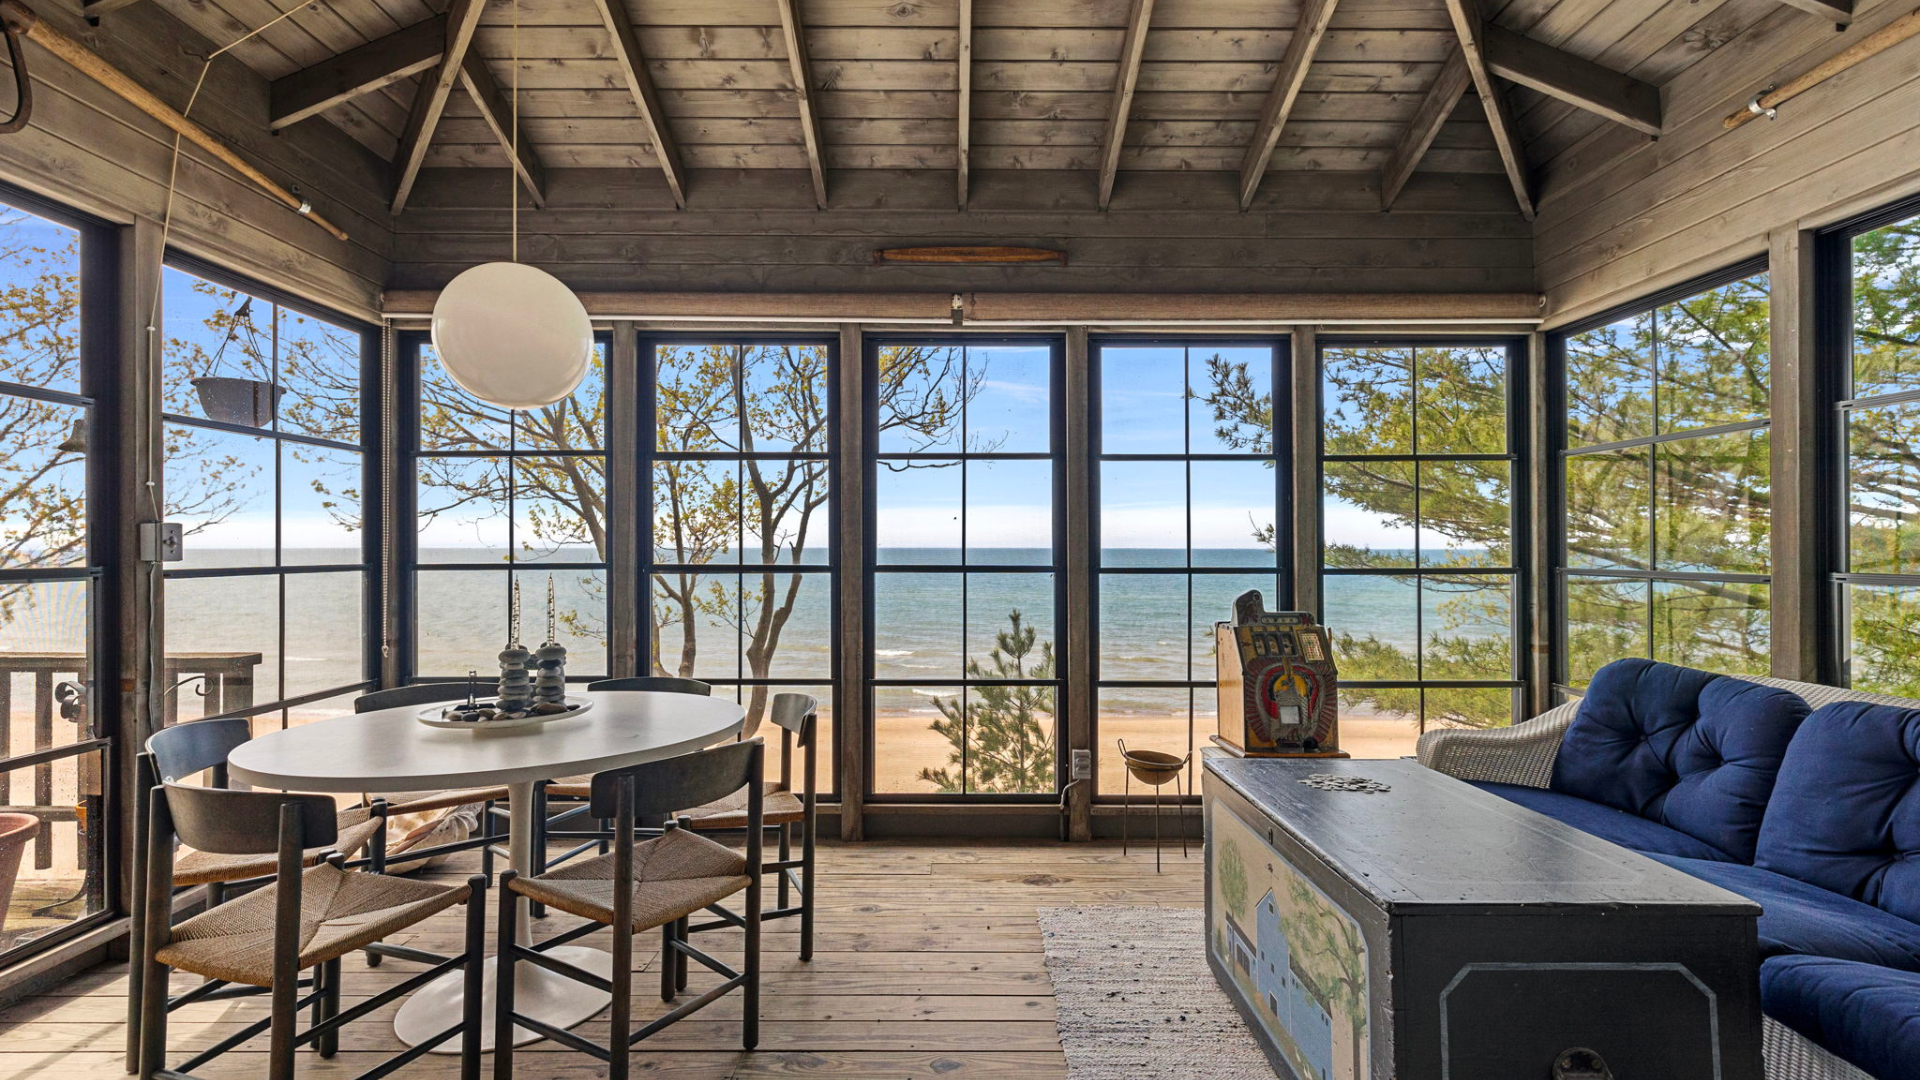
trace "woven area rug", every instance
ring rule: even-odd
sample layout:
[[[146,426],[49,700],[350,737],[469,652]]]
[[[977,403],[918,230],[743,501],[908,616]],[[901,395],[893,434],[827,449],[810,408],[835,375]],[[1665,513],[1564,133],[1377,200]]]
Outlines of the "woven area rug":
[[[1038,911],[1048,971],[1055,990],[1059,1034],[1067,1058],[1069,1080],[1271,1080],[1275,1073],[1209,970],[1205,957],[1204,913],[1201,909],[1106,905],[1074,908],[1048,908]]]

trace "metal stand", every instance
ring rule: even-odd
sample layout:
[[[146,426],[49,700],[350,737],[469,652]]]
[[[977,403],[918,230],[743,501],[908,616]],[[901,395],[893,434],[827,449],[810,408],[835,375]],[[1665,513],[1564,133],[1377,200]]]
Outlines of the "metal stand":
[[[1183,859],[1188,856],[1187,841],[1184,830],[1184,796],[1191,791],[1183,791],[1180,779],[1191,760],[1191,754],[1181,758],[1155,751],[1128,751],[1123,740],[1119,740],[1119,749],[1126,768],[1123,789],[1123,855],[1128,852],[1131,814],[1131,780],[1137,777],[1152,788],[1153,796],[1154,840],[1156,859],[1156,873],[1161,872],[1161,788],[1171,781],[1176,790],[1176,819],[1179,825]]]

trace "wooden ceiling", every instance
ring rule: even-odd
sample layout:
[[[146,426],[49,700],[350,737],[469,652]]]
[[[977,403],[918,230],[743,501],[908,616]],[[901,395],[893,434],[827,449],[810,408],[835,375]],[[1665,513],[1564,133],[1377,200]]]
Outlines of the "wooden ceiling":
[[[846,168],[952,171],[957,205],[966,207],[968,170],[1084,170],[1097,175],[1100,205],[1129,172],[1191,170],[1238,172],[1243,205],[1270,171],[1379,174],[1388,204],[1412,171],[1506,174],[1520,212],[1532,216],[1531,172],[1611,123],[1659,131],[1659,86],[1777,9],[1778,0],[1520,0],[1480,7],[1464,0],[518,0],[493,0],[335,0],[318,0],[233,51],[274,85],[275,124],[333,122],[394,164],[395,210],[403,208],[420,167],[506,167],[509,86],[519,83],[521,173],[536,202],[551,168],[631,168],[660,174],[682,203],[690,169],[809,169],[821,205],[831,207],[830,173]],[[220,44],[295,8],[294,0],[150,0]],[[1827,18],[1844,18],[1848,0],[1791,0]],[[88,13],[109,13],[132,0],[91,0]],[[1488,91],[1500,106],[1491,121],[1480,103]]]

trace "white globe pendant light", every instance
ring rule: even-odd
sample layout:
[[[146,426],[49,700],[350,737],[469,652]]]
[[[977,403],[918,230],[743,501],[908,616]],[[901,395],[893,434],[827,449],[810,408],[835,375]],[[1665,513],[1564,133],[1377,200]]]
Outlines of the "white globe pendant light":
[[[517,262],[519,182],[516,169],[507,169],[511,201],[512,261],[485,263],[465,270],[448,283],[436,300],[431,323],[431,341],[442,365],[454,384],[485,403],[512,410],[540,408],[568,398],[587,373],[594,347],[591,321],[580,299],[552,274]],[[518,0],[513,0],[513,56],[511,159],[519,158],[518,119],[519,24]]]
[[[441,292],[432,314],[431,337],[436,352],[449,377],[462,389],[482,401],[507,409],[533,409],[553,404],[569,396],[586,375],[593,351],[592,321],[580,300],[564,283],[538,268],[513,262],[489,262],[462,271]]]

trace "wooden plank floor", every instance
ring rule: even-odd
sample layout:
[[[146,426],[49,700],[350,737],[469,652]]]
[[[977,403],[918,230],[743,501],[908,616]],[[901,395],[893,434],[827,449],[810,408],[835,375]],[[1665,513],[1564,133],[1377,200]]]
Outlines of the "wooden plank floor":
[[[822,846],[816,953],[810,964],[797,961],[797,920],[768,923],[760,1046],[750,1054],[739,1049],[739,997],[731,996],[643,1044],[634,1057],[635,1075],[691,1080],[798,1076],[873,1078],[877,1080],[1052,1080],[1066,1075],[1055,1027],[1054,1003],[1035,915],[1038,908],[1081,904],[1198,905],[1202,899],[1199,849],[1183,861],[1175,844],[1163,858],[1164,873],[1155,874],[1152,850],[1105,844],[877,842]],[[111,965],[82,974],[47,993],[0,1010],[0,1079],[93,1080],[122,1073],[126,966]],[[264,1015],[265,999],[189,1005],[173,1014],[168,1040],[179,1058]],[[302,1076],[349,1078],[398,1048],[389,1022],[396,1005],[346,1030],[339,1055],[328,1063],[302,1052]],[[532,1078],[604,1076],[604,1065],[543,1041],[516,1051],[516,1075]],[[357,956],[346,960],[344,1003],[351,1005],[419,968],[391,960],[372,970]],[[258,1078],[264,1071],[264,1036],[200,1070],[206,1078]],[[432,949],[457,947],[460,931],[458,908],[395,940]],[[457,1057],[436,1055],[401,1069],[401,1077],[457,1077]],[[635,1017],[658,1015],[657,974],[635,978]],[[704,935],[696,942],[724,961],[738,961],[739,937],[732,931]],[[656,973],[656,937],[637,941],[636,968]],[[557,913],[535,925],[541,936],[578,924]],[[689,988],[696,993],[716,978],[695,965]],[[598,1040],[605,1035],[604,1018],[575,1029]],[[458,878],[458,866],[435,871],[438,878]],[[198,981],[178,976],[181,990]]]

